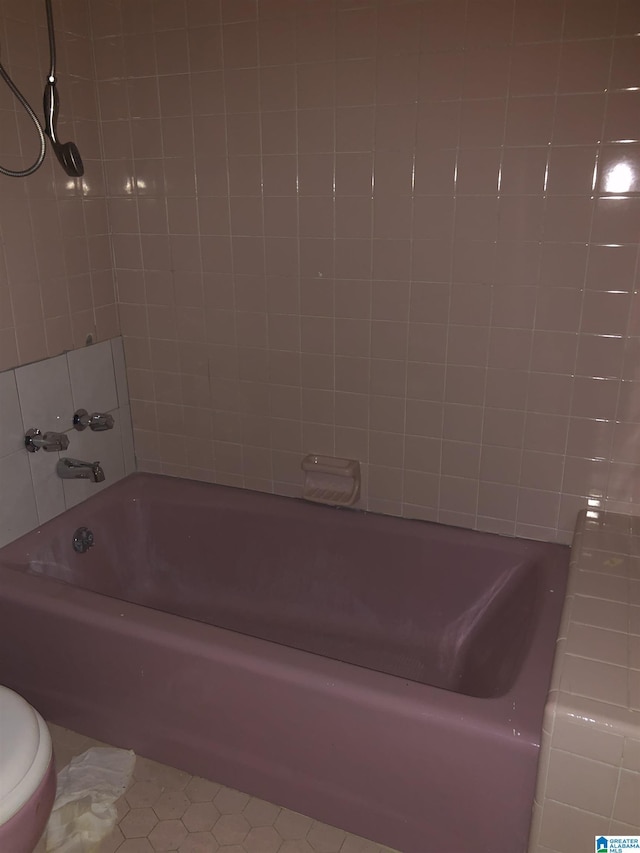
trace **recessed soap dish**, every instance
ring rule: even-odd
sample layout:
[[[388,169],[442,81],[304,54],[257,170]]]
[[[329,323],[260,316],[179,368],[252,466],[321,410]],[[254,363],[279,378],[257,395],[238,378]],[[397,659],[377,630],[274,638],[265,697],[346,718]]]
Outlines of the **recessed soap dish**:
[[[342,506],[353,505],[358,499],[360,492],[360,464],[358,460],[345,459],[313,454],[309,454],[303,458],[301,465],[304,475],[303,497],[308,500],[329,505]]]

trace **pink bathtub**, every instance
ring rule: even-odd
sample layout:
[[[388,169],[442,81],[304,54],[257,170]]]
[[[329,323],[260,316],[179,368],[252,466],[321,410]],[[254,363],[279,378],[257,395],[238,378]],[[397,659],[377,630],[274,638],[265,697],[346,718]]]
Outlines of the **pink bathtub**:
[[[567,572],[568,548],[313,505],[296,500],[138,473],[114,485],[0,551],[0,682],[19,692],[49,720],[272,801],[410,853],[520,853],[526,850],[542,720]],[[73,551],[72,536],[80,526],[92,529],[95,544],[85,554]]]

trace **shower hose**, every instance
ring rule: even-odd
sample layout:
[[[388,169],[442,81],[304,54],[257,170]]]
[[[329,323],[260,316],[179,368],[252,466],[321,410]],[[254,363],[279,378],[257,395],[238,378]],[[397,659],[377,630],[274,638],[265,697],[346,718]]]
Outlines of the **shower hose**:
[[[35,125],[39,137],[40,145],[40,149],[36,161],[29,167],[22,170],[12,170],[0,165],[0,174],[12,177],[25,177],[35,172],[42,164],[44,160],[46,151],[45,136],[41,125],[34,111],[28,102],[11,79],[1,62],[0,63],[0,75],[10,89],[21,104]]]
[[[0,165],[0,174],[10,177],[25,177],[34,173],[42,164],[44,160],[46,152],[46,144],[44,130],[39,120],[31,106],[15,84],[0,61],[0,75],[11,91],[20,103],[34,124],[38,134],[40,146],[40,150],[35,161],[30,167],[20,170],[12,170]],[[54,48],[52,44],[52,37],[51,26],[49,23],[49,35],[50,49],[52,53],[52,66],[54,62]],[[47,11],[48,15],[48,22],[50,15],[50,0],[46,0]]]

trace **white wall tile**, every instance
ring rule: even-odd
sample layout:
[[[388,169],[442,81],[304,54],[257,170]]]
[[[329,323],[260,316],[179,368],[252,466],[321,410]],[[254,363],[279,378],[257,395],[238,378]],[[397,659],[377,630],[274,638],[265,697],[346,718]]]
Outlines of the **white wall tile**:
[[[14,371],[7,371],[0,374],[0,457],[6,456],[24,448],[24,431]]]
[[[120,407],[116,416],[120,423],[125,474],[127,475],[133,473],[136,469],[135,449],[134,444],[130,407],[128,405]]]
[[[66,355],[62,355],[27,365],[16,369],[15,373],[19,396],[24,428],[38,428],[44,431],[66,431],[72,427],[73,405]]]
[[[631,770],[640,774],[640,739],[626,738],[624,743],[623,766],[626,769]]]
[[[127,379],[126,374],[126,366],[123,341],[122,337],[112,339],[111,344],[118,403],[119,406],[129,406],[129,396]]]
[[[0,547],[19,537],[38,526],[38,519],[35,499],[29,467],[28,454],[26,450],[22,450],[0,459],[0,482],[2,486],[3,498],[0,502]]]
[[[623,770],[620,773],[619,787],[617,791],[613,816],[616,820],[630,824],[637,823],[639,819],[640,809],[640,773]]]
[[[80,408],[86,409],[88,413],[109,411],[118,407],[118,402],[111,345],[110,341],[105,341],[97,344],[67,353],[74,411]]]
[[[555,749],[551,749],[546,789],[546,798],[610,818],[612,813],[620,771],[617,767],[590,760],[574,754]]]
[[[62,482],[56,471],[56,466],[61,454],[40,451],[28,454],[28,459],[36,504],[39,524],[42,524],[65,511],[64,493]]]

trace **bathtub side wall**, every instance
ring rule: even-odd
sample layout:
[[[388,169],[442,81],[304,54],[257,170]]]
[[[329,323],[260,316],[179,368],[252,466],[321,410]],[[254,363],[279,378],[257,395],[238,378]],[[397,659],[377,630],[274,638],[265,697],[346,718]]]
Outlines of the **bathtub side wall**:
[[[5,545],[135,470],[135,461],[122,339],[120,337],[0,373],[0,482],[2,486],[0,505],[0,546]],[[56,464],[61,455],[101,463],[106,475],[104,483],[98,484],[83,480],[61,480],[55,472]],[[63,453],[40,451],[28,454],[24,446],[24,435],[29,428],[39,428],[43,433],[48,431],[65,432],[69,438],[69,449]],[[80,407],[90,412],[108,412],[113,415],[115,423],[113,430],[93,433],[89,428],[80,433],[72,428],[73,414]]]
[[[15,583],[2,585],[2,576],[11,569],[0,568],[0,645],[19,630],[25,635],[16,654],[0,661],[0,680],[26,697],[48,720],[139,754],[228,785],[410,853],[502,851],[525,853],[538,749],[528,738],[513,739],[501,726],[504,706],[440,691],[246,637],[73,588],[61,595],[45,580],[18,575]],[[490,765],[495,773],[491,788],[482,782]],[[55,636],[55,644],[43,644],[42,636]],[[465,821],[458,820],[463,802]]]

